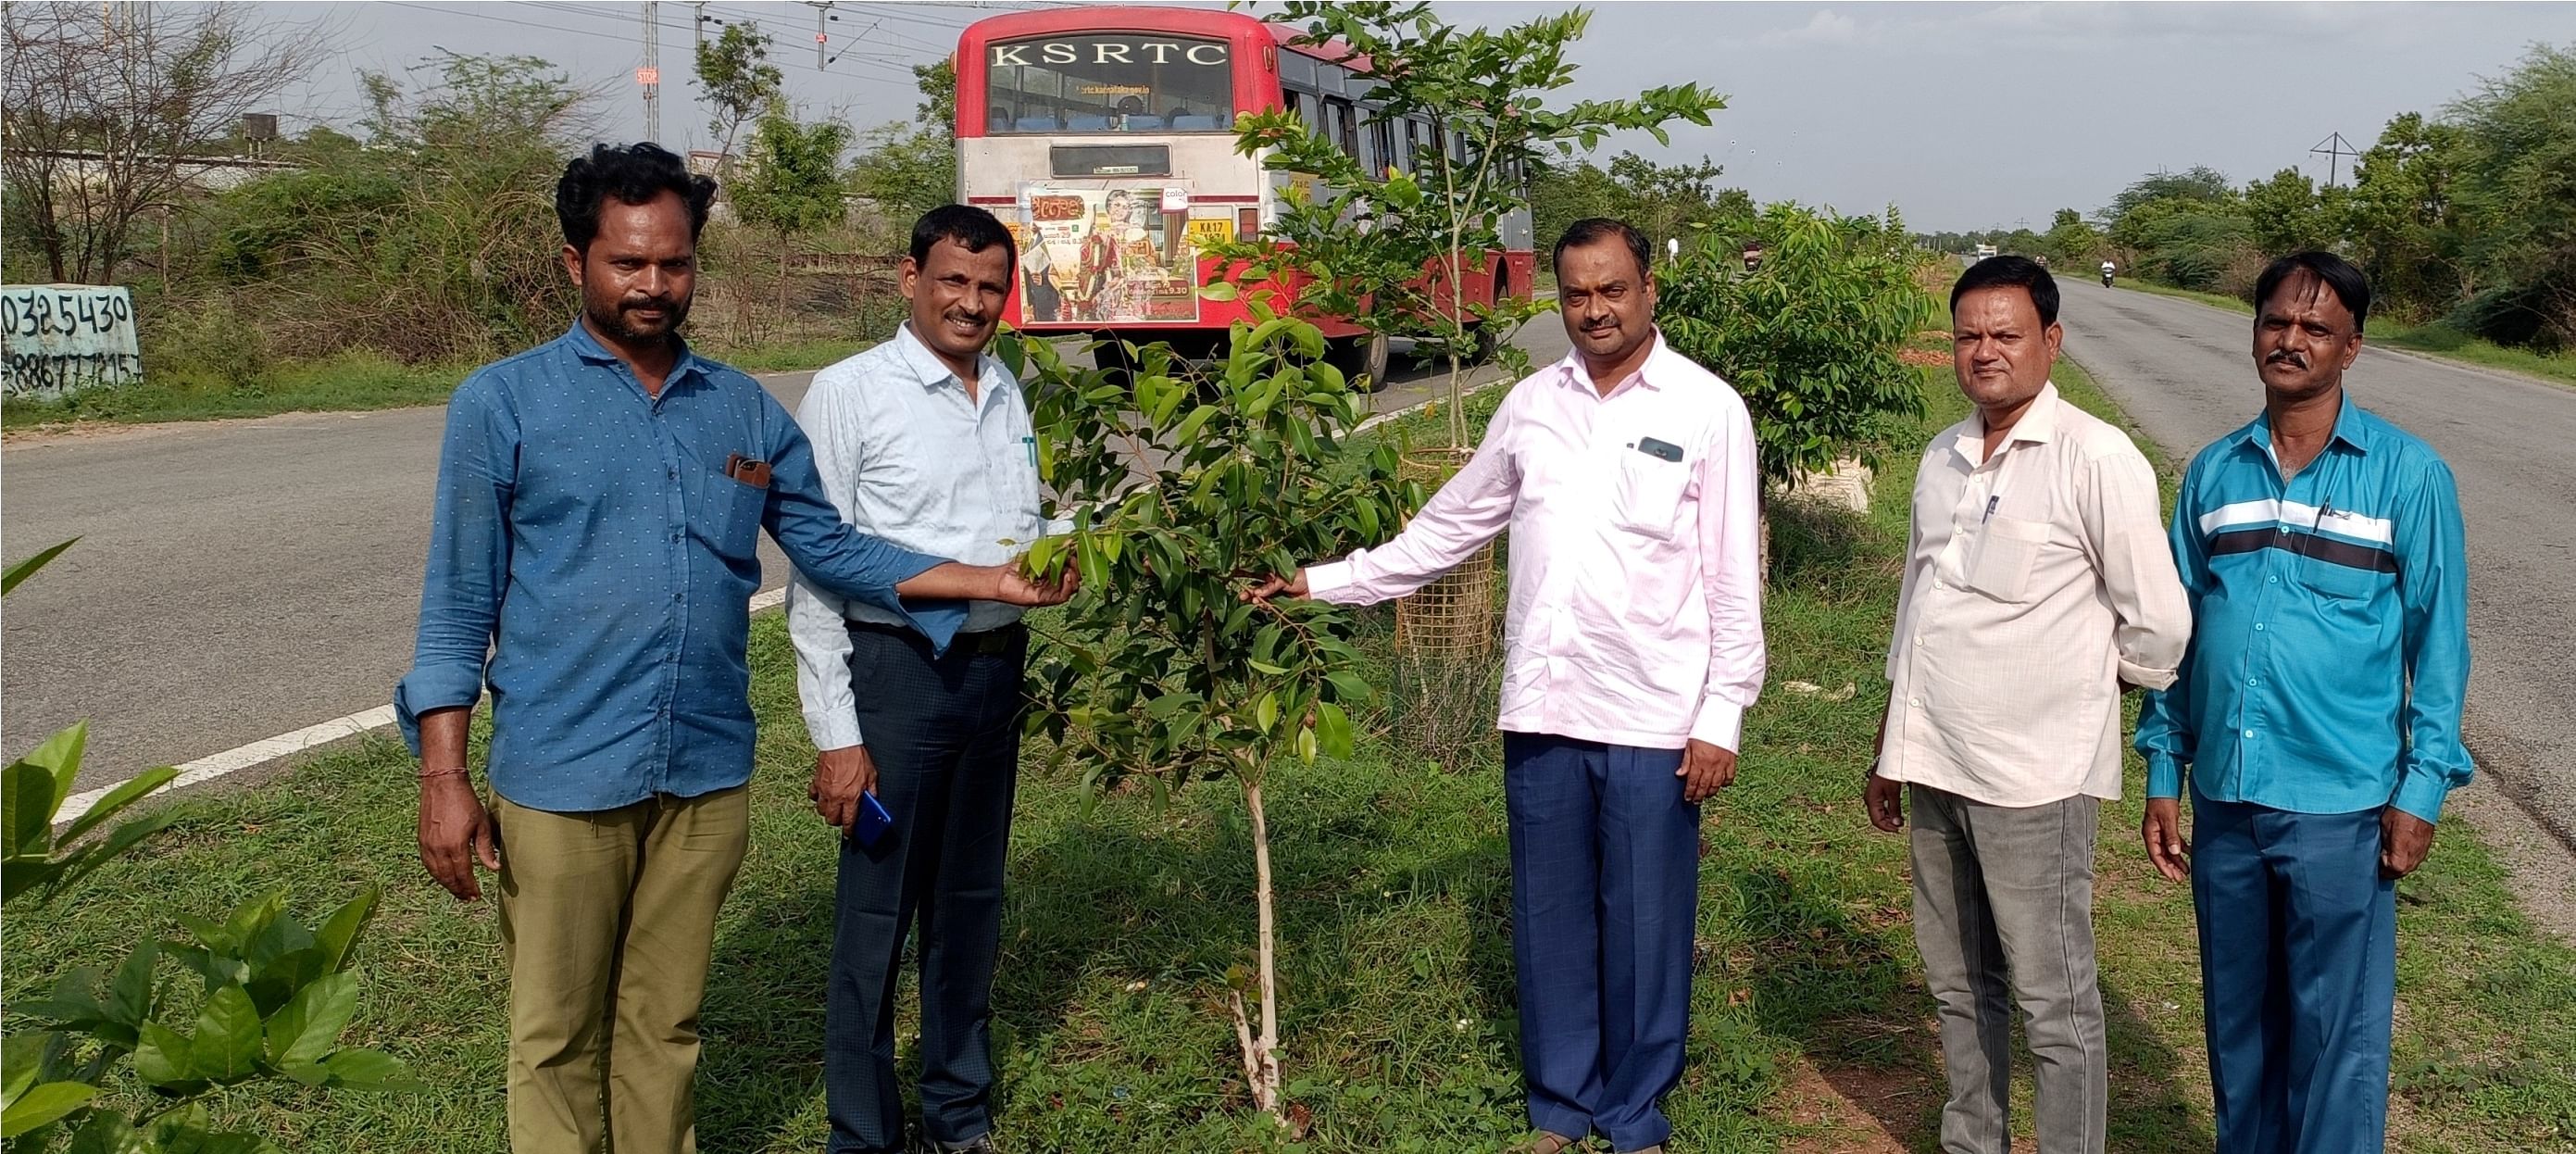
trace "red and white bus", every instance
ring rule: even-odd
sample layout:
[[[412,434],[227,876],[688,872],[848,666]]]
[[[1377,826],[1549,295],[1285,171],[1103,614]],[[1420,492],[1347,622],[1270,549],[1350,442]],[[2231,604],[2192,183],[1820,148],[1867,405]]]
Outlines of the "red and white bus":
[[[959,197],[1001,216],[1021,241],[1020,285],[1007,317],[1017,327],[1039,333],[1112,335],[1134,341],[1165,340],[1189,356],[1212,353],[1244,306],[1198,296],[1219,262],[1199,254],[1194,237],[1258,237],[1276,221],[1292,177],[1235,152],[1237,116],[1287,108],[1359,159],[1364,171],[1411,170],[1418,150],[1442,144],[1460,156],[1464,142],[1427,121],[1376,117],[1362,97],[1370,86],[1323,49],[1290,44],[1295,30],[1234,12],[1178,7],[1078,7],[1018,12],[981,21],[964,29],[956,61]],[[1503,222],[1504,250],[1462,278],[1468,301],[1486,303],[1529,294],[1534,269],[1530,220],[1524,211]],[[1341,317],[1313,317],[1343,356],[1359,361],[1367,334]]]

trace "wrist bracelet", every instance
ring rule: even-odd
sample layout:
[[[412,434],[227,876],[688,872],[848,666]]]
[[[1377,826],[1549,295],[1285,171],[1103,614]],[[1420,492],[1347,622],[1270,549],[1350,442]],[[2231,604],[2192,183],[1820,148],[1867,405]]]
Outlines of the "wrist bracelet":
[[[463,777],[469,774],[468,768],[461,763],[450,767],[432,769],[424,767],[417,774],[418,779],[425,782],[433,779],[452,776]]]

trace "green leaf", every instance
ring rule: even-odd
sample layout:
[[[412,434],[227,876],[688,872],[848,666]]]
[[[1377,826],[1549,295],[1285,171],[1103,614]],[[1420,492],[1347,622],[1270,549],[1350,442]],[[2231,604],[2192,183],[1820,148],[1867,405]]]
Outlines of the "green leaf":
[[[1283,676],[1289,671],[1284,667],[1257,660],[1250,660],[1246,663],[1256,671],[1263,674],[1273,676]]]
[[[225,986],[208,997],[202,1007],[190,1045],[190,1063],[193,1073],[220,1083],[245,1079],[254,1073],[264,1040],[262,1021],[249,993],[241,986]]]
[[[369,1049],[349,1049],[335,1052],[321,1063],[329,1076],[326,1084],[332,1087],[366,1091],[415,1091],[423,1088],[403,1062],[383,1052]]]
[[[74,886],[88,873],[121,856],[141,841],[175,823],[181,815],[177,809],[166,807],[120,825],[105,838],[82,848],[78,861],[68,863],[63,875],[48,895],[61,892]]]
[[[205,1084],[195,1073],[189,1039],[156,1022],[145,1022],[140,1029],[139,1044],[134,1053],[135,1072],[145,1081],[154,1086],[179,1092],[201,1087]]]
[[[178,776],[179,771],[174,767],[165,766],[147,770],[120,784],[101,797],[87,812],[67,826],[59,840],[63,844],[73,843],[143,797],[161,788]]]
[[[1280,711],[1278,696],[1274,690],[1263,694],[1257,703],[1255,711],[1255,722],[1258,730],[1266,734],[1274,728],[1278,720]]]
[[[303,987],[264,1024],[265,1054],[270,1065],[281,1069],[317,1065],[333,1048],[357,1009],[358,983],[355,975],[344,971],[331,973]]]
[[[139,1028],[149,1018],[154,1007],[155,978],[160,946],[153,940],[147,939],[136,946],[108,983],[106,1000],[101,1007],[105,1018],[129,1029]]]
[[[1185,449],[1195,444],[1200,430],[1221,411],[1217,405],[1203,404],[1192,411],[1173,431],[1170,439],[1174,446]]]
[[[43,1056],[53,1037],[50,1033],[23,1031],[6,1037],[5,1042],[0,1042],[0,1108],[12,1103],[36,1083],[42,1072]]]
[[[1239,288],[1234,282],[1219,281],[1201,287],[1199,291],[1202,298],[1211,301],[1228,302],[1237,299]]]
[[[34,750],[12,763],[0,777],[0,840],[0,859],[45,858],[55,844],[50,832],[52,820],[67,797],[80,765],[86,739],[85,720],[55,733]]]
[[[98,1087],[71,1081],[57,1081],[35,1086],[14,1098],[0,1113],[0,1139],[13,1139],[39,1127],[53,1123],[80,1109],[99,1093]]]
[[[1374,691],[1364,679],[1349,671],[1337,671],[1327,675],[1326,680],[1336,692],[1339,700],[1354,702],[1366,702],[1374,696]]]
[[[48,564],[80,539],[76,537],[47,548],[28,558],[8,567],[5,573],[0,573],[0,596],[12,591],[24,580]]]
[[[315,945],[325,952],[331,971],[344,970],[350,963],[352,947],[360,930],[371,915],[380,895],[377,885],[369,884],[361,893],[334,911],[315,934]]]
[[[1324,753],[1337,758],[1351,757],[1354,745],[1353,727],[1347,713],[1340,706],[1330,702],[1318,703],[1316,731],[1319,744]]]
[[[1316,760],[1318,749],[1318,740],[1312,727],[1302,727],[1297,730],[1295,741],[1296,752],[1301,761],[1311,764]]]
[[[90,1114],[74,1135],[64,1154],[140,1154],[145,1149],[142,1138],[122,1115],[111,1111],[97,1111]]]

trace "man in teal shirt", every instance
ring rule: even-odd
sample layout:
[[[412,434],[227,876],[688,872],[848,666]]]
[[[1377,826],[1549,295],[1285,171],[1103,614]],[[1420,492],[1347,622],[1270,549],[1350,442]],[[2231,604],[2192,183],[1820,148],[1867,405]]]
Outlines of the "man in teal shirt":
[[[2360,272],[2334,255],[2309,251],[2274,261],[2257,280],[2253,356],[2266,390],[2265,414],[2203,450],[2189,466],[2170,537],[2196,623],[2176,684],[2147,698],[2135,743],[2150,765],[2143,838],[2150,859],[2168,879],[2191,878],[2197,912],[2218,1149],[2235,1154],[2350,1154],[2383,1149],[2394,982],[2395,883],[2426,857],[2444,796],[2472,776],[2459,725],[2469,666],[2464,533],[2451,470],[2428,445],[2347,399],[2341,378],[2360,353],[2370,291]],[[2187,765],[2198,837],[2196,850],[2185,840],[2178,807]]]

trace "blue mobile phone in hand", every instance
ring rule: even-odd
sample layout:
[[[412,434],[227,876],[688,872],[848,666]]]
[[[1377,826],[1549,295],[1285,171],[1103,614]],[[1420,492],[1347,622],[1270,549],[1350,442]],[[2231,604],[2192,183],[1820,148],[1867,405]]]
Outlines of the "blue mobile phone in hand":
[[[871,847],[893,827],[891,816],[871,790],[863,793],[859,801],[859,812],[852,834],[863,847]]]

